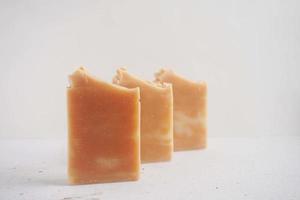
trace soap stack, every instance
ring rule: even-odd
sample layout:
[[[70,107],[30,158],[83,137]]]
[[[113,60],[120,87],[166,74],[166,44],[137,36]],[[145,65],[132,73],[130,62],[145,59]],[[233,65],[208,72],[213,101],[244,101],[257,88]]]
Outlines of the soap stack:
[[[168,161],[172,159],[173,151],[200,149],[206,148],[206,85],[203,81],[198,83],[187,80],[171,71],[163,69],[155,74],[155,81],[145,81],[129,73],[123,68],[118,69],[112,84],[102,81],[89,74],[83,66],[69,76],[70,85],[67,89],[69,140],[68,165],[69,183],[74,184],[81,184],[139,180],[141,163]]]

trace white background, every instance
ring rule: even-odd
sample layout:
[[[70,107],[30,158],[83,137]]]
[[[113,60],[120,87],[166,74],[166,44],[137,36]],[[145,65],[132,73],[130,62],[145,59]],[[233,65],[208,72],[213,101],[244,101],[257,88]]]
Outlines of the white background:
[[[64,200],[96,200],[100,199],[191,200],[206,199],[233,200],[237,199],[254,200],[266,199],[275,200],[300,200],[300,194],[300,46],[300,0],[294,0],[102,0],[18,0],[0,0],[0,199],[11,200],[57,199]],[[157,163],[142,165],[140,181],[134,182],[70,186],[67,182],[67,138],[66,87],[68,83],[68,75],[81,65],[86,66],[90,72],[102,79],[110,82],[118,67],[127,66],[129,72],[152,81],[154,72],[163,66],[169,68],[191,80],[206,80],[209,89],[208,104],[208,149],[201,151],[175,152],[171,162]]]
[[[58,137],[65,138],[67,134],[66,119],[66,96],[67,76],[80,65],[86,66],[90,72],[106,81],[110,81],[118,67],[126,65],[129,71],[143,78],[152,80],[154,72],[162,66],[170,68],[192,80],[206,80],[209,88],[209,122],[209,136],[241,136],[290,135],[300,135],[300,5],[299,0],[233,0],[229,1],[219,0],[147,0],[149,1],[137,0],[43,1],[28,1],[0,0],[0,124],[0,138],[41,138]]]

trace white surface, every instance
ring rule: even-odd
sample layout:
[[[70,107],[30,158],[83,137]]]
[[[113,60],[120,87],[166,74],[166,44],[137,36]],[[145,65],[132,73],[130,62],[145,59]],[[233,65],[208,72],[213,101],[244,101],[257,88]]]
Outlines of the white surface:
[[[195,200],[204,199],[233,200],[238,199],[257,200],[261,199],[276,200],[300,200],[300,137],[266,137],[262,138],[209,138],[209,149],[202,151],[196,151],[178,152],[174,154],[174,158],[172,162],[142,165],[141,181],[132,182],[71,186],[66,183],[66,142],[61,140],[0,140],[0,200],[32,200],[36,199],[51,200],[96,200],[100,199],[113,200],[119,199],[138,200]]]
[[[151,80],[155,71],[161,66],[168,66],[190,79],[207,81],[209,89],[209,135],[219,136],[280,135],[300,135],[300,99],[300,0],[142,0],[86,0],[0,0],[0,6],[0,122],[0,138],[29,138],[66,136],[66,107],[65,88],[67,84],[67,75],[80,65],[86,65],[91,72],[105,80],[110,81],[117,67],[127,65],[130,72]]]

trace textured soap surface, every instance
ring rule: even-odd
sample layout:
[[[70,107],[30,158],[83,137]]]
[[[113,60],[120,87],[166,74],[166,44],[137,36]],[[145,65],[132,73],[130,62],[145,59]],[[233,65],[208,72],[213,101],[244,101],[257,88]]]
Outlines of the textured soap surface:
[[[121,68],[122,69],[117,70],[117,74],[113,80],[114,83],[126,87],[130,88],[134,88],[139,87],[141,95],[141,159],[143,163],[150,162],[168,161],[172,159],[173,145],[173,97],[172,88],[171,84],[159,84],[143,80],[133,75],[128,73],[125,69]]]
[[[140,162],[140,114],[139,89],[128,89],[101,81],[88,74],[84,68],[80,68],[70,76],[70,87],[67,88],[68,107],[69,141],[69,151],[68,166],[69,182],[72,184],[80,184],[136,180],[139,178]]]
[[[174,73],[173,71],[163,69],[155,75],[157,82],[165,82],[173,84],[174,118],[174,150],[176,151],[185,150],[200,149],[206,147],[206,98],[207,90],[206,83],[202,82],[196,83],[188,80]]]

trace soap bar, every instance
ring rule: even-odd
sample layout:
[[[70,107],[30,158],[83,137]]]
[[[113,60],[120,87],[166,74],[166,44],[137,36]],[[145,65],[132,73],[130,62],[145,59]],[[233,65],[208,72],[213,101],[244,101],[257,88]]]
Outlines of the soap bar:
[[[173,97],[172,88],[171,84],[167,84],[155,83],[149,81],[145,81],[137,77],[130,74],[123,68],[117,70],[117,75],[113,78],[113,83],[129,88],[140,87],[141,103],[141,159],[142,163],[152,162],[167,161],[171,160],[172,156],[173,148]]]
[[[140,115],[139,88],[130,89],[104,82],[90,75],[85,68],[81,67],[70,76],[70,85],[67,89],[68,117],[68,152],[68,172],[70,184],[81,184],[122,181],[132,181],[139,179],[140,163]]]
[[[196,83],[188,80],[176,74],[170,70],[163,69],[156,73],[155,76],[157,82],[163,82],[172,83],[173,87],[174,105],[174,150],[177,151],[184,150],[201,149],[206,147],[206,98],[207,90],[206,83],[202,82]]]

